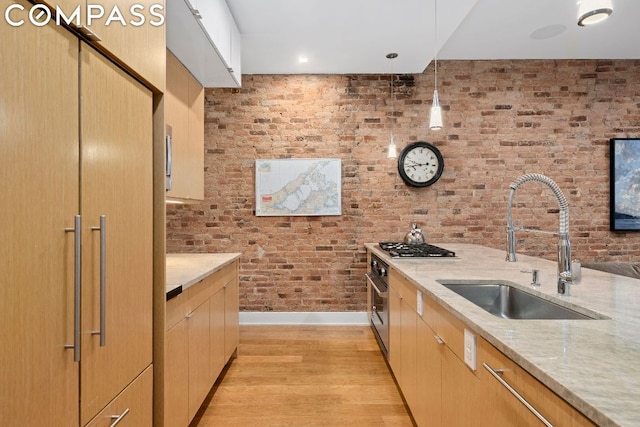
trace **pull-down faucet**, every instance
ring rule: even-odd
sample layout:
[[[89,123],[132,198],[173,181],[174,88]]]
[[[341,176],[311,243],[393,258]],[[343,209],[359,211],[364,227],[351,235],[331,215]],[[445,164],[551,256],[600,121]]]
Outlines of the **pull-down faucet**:
[[[513,197],[517,188],[525,182],[532,181],[540,182],[547,185],[552,191],[558,200],[559,208],[558,273],[557,286],[558,294],[566,296],[570,295],[570,289],[572,282],[571,257],[571,248],[569,238],[569,223],[568,204],[563,194],[557,184],[550,178],[541,174],[525,174],[510,184],[511,191],[509,197],[508,203],[507,234],[507,253],[506,260],[510,262],[517,262],[515,231],[520,230],[524,231],[549,233],[544,231],[522,228],[513,226],[512,216],[511,212]]]

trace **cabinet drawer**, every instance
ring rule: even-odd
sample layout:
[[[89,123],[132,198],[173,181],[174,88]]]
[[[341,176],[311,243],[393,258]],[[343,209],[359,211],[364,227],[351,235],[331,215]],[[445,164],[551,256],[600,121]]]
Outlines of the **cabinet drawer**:
[[[187,313],[186,308],[186,300],[188,297],[188,292],[184,292],[166,302],[166,322],[165,329],[167,331],[173,327],[180,321],[184,319]]]
[[[499,411],[494,418],[495,426],[508,426],[512,425],[525,426],[540,426],[538,419],[487,370],[483,365],[484,362],[495,371],[499,371],[499,376],[507,383],[553,425],[575,427],[596,425],[567,402],[486,341],[478,338],[478,375],[485,386],[486,394],[498,404],[503,410]]]
[[[464,323],[455,317],[431,298],[426,295],[423,298],[423,319],[434,331],[461,360],[464,360],[464,331],[465,327]]]
[[[121,416],[121,421],[116,425],[119,427],[152,427],[153,405],[153,370],[151,364],[110,403],[91,421],[85,427],[108,427],[114,424],[117,418]]]
[[[211,282],[206,278],[193,285],[187,289],[186,312],[187,314],[190,313],[202,304],[208,300],[211,294]]]
[[[234,261],[211,275],[208,279],[210,282],[212,287],[211,292],[211,296],[217,292],[225,286],[231,281],[237,279],[237,261]]]
[[[393,269],[390,269],[389,274],[389,283],[396,293],[398,293],[405,303],[415,311],[417,311],[417,287],[410,282],[409,280]]]

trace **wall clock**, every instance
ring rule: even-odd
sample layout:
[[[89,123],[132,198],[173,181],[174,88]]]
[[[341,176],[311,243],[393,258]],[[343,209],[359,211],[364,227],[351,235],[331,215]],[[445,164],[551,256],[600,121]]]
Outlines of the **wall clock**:
[[[419,141],[410,144],[403,149],[398,160],[398,171],[401,177],[407,185],[415,187],[423,187],[431,185],[437,181],[442,175],[444,164],[443,156],[437,148],[428,142]]]

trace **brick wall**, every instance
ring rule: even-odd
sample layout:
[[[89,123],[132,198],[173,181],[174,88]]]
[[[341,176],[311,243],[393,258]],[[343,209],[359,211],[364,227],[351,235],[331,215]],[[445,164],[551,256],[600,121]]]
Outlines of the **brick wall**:
[[[640,260],[639,234],[609,232],[609,138],[640,136],[640,61],[443,61],[439,63],[439,92],[444,111],[444,130],[429,131],[427,125],[433,89],[432,67],[423,74],[397,76],[394,85],[396,94],[395,109],[391,111],[389,75],[357,75],[243,76],[243,89],[207,89],[205,104],[205,202],[190,206],[169,206],[167,216],[167,249],[174,252],[242,252],[240,304],[243,311],[349,311],[365,309],[365,242],[402,239],[413,221],[421,226],[429,242],[470,242],[503,249],[509,183],[524,173],[540,172],[556,180],[569,202],[571,239],[574,257],[583,261]],[[254,162],[257,158],[340,157],[343,165],[342,200],[344,213],[338,217],[258,217],[254,215]],[[439,147],[445,158],[444,175],[434,186],[420,189],[406,187],[397,174],[397,161],[385,158],[391,128],[400,150],[411,141],[426,140]],[[558,206],[550,190],[537,183],[526,183],[517,190],[513,211],[516,224],[551,230],[558,229]],[[549,235],[519,233],[518,252],[555,259],[555,237]]]

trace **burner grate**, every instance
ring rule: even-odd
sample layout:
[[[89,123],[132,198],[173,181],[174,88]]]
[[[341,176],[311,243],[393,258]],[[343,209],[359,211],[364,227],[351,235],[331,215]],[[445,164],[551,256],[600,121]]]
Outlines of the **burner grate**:
[[[395,257],[455,257],[455,252],[436,246],[425,243],[419,244],[408,244],[397,242],[380,242],[379,244],[380,248],[388,252],[390,256]]]

